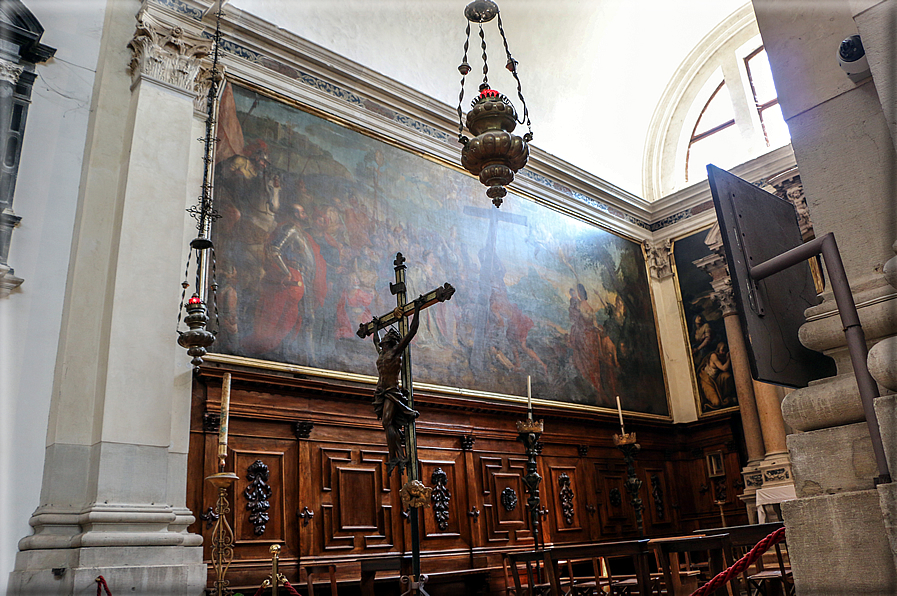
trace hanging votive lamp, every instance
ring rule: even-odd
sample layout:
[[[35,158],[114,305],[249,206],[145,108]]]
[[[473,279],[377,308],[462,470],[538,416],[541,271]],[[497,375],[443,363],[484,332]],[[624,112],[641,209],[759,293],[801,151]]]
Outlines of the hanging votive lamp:
[[[195,369],[203,363],[202,358],[215,340],[218,328],[216,265],[215,249],[210,237],[211,223],[220,216],[213,206],[212,170],[213,160],[215,121],[214,116],[222,75],[218,68],[221,10],[222,3],[219,2],[213,44],[214,51],[209,77],[210,83],[206,104],[205,136],[200,139],[204,144],[204,163],[202,189],[196,204],[186,210],[197,222],[198,236],[191,241],[189,245],[185,278],[183,282],[177,329],[179,346],[185,347]],[[191,257],[194,257],[194,290],[190,298],[185,300],[190,283]],[[181,317],[188,329],[181,330]],[[210,318],[207,300],[213,310]],[[207,328],[211,318],[213,329]]]
[[[488,187],[486,193],[496,207],[500,207],[507,192],[505,187],[513,181],[515,173],[526,165],[529,154],[528,144],[533,138],[530,119],[517,71],[517,62],[510,53],[497,4],[491,0],[476,0],[465,7],[464,15],[468,19],[462,64],[458,68],[462,75],[461,88],[457,110],[459,121],[459,141],[463,146],[461,154],[461,165],[467,170],[478,177],[482,184]],[[517,82],[517,93],[523,108],[521,119],[506,96],[490,87],[488,79],[487,48],[483,24],[496,19],[507,59],[505,66]],[[483,81],[466,117],[466,125],[473,138],[463,135],[464,119],[461,106],[464,96],[464,86],[466,75],[472,70],[467,57],[470,40],[471,23],[478,24],[483,58]],[[528,131],[523,137],[512,134],[518,124],[526,124]]]

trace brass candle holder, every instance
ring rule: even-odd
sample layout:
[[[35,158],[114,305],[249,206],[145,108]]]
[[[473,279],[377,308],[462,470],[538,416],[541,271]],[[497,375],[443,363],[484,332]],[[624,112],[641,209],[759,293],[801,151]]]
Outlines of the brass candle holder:
[[[229,581],[224,577],[233,559],[235,535],[227,520],[227,514],[231,511],[227,497],[227,492],[230,486],[238,479],[237,475],[231,472],[219,472],[206,478],[217,490],[218,494],[215,508],[216,520],[212,531],[211,550],[211,558],[216,577],[214,584],[215,596],[227,596],[230,592],[227,588]]]

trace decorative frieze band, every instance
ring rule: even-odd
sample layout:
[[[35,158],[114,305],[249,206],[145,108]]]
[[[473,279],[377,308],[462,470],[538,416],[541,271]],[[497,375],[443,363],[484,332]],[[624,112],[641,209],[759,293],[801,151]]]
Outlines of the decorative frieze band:
[[[198,90],[198,78],[202,65],[202,60],[211,52],[212,42],[200,36],[192,34],[177,26],[167,25],[144,10],[137,14],[137,27],[134,38],[128,45],[134,55],[129,66],[134,84],[142,77],[147,77],[193,94]]]

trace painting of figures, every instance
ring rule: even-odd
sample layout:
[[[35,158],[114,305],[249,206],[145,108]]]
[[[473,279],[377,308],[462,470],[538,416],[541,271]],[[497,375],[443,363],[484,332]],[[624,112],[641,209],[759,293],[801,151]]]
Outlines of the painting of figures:
[[[674,242],[674,257],[677,277],[684,315],[688,332],[691,355],[696,382],[701,415],[709,414],[726,408],[737,406],[737,399],[722,311],[712,295],[711,276],[697,264],[715,255],[704,242],[712,229],[700,231]]]
[[[644,257],[640,244],[512,194],[498,210],[490,204],[479,181],[463,173],[246,88],[228,84],[220,106],[215,178],[216,207],[220,214],[213,231],[218,258],[220,330],[215,348],[217,352],[350,373],[375,375],[376,347],[355,334],[360,324],[397,306],[388,285],[395,280],[393,262],[398,251],[406,258],[409,301],[447,282],[457,289],[451,300],[422,311],[420,328],[413,344],[414,379],[421,382],[501,394],[525,395],[527,375],[531,375],[534,397],[562,402],[614,408],[618,394],[627,410],[670,416]]]

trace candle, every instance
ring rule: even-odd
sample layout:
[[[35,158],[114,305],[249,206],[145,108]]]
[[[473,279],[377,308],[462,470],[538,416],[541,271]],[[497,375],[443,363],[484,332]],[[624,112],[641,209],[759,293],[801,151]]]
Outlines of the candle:
[[[221,407],[218,444],[218,451],[219,467],[223,470],[226,459],[227,451],[227,442],[231,378],[231,373],[225,373],[222,382]]]
[[[527,386],[528,408],[528,420],[532,420],[532,401],[531,380],[531,376],[528,375],[527,380]]]
[[[625,431],[621,406],[620,397],[616,396],[619,419],[621,427],[621,434],[625,435]]]

